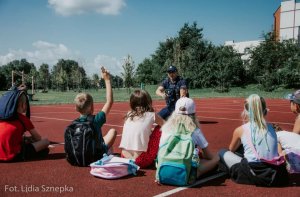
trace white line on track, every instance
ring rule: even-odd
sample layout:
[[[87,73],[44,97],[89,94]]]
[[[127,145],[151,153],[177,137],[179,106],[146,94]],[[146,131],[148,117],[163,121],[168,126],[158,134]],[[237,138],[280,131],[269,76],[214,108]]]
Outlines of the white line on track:
[[[242,121],[242,119],[235,119],[229,118],[215,117],[201,116],[199,116],[197,117],[204,118],[219,119],[223,120],[238,121]],[[273,123],[282,124],[290,125],[294,125],[294,123],[279,122],[278,122],[273,121],[269,123]]]
[[[153,196],[156,197],[163,197],[171,195],[179,192],[189,188],[197,186],[206,182],[223,176],[227,174],[224,172],[220,172],[222,173],[215,174],[211,176],[201,179],[197,181],[193,184],[185,187],[179,187],[175,189]]]
[[[213,113],[232,113],[239,112],[239,114],[242,110],[241,109],[223,108],[217,108],[203,107],[204,110],[204,108],[209,109],[223,109],[219,111],[215,111],[201,110],[196,111],[197,114],[206,112]],[[77,112],[35,112],[31,113],[35,115],[38,114],[74,114]],[[115,110],[111,110],[110,114],[119,114],[123,115],[127,113],[127,111]],[[269,113],[278,113],[287,114],[291,114],[291,112],[280,111],[276,111],[270,110]]]
[[[32,116],[30,117],[44,119],[54,120],[65,121],[70,122],[74,120],[66,119],[54,118],[44,117],[36,116]],[[121,127],[121,128],[124,126],[109,124],[103,124],[106,126]]]
[[[222,120],[237,121],[243,121],[240,119],[227,118],[219,117],[215,117],[203,116],[199,116],[197,117],[204,118],[218,119]],[[66,121],[70,122],[74,120],[68,119],[53,118],[47,117],[36,116],[32,116],[30,117],[45,119],[53,120]],[[279,122],[271,122],[273,123],[282,124],[289,125],[293,125],[293,123]],[[122,125],[118,125],[108,124],[104,124],[107,126],[119,127],[121,128],[124,126]]]

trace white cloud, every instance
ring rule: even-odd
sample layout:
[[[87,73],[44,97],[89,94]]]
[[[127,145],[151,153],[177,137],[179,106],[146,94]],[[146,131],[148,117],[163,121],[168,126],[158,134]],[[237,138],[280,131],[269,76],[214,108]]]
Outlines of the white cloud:
[[[119,14],[121,9],[126,6],[125,1],[126,0],[48,0],[48,5],[49,3],[50,7],[54,8],[57,13],[64,16],[77,15],[79,15],[85,13],[93,12],[93,11],[100,14],[109,15],[115,15]]]
[[[109,70],[111,74],[115,75],[119,75],[123,71],[122,66],[123,60],[113,57],[105,55],[97,55],[93,60],[93,58],[89,61],[86,62],[85,58],[81,57],[81,54],[70,49],[63,44],[57,44],[51,43],[44,41],[38,41],[33,43],[34,50],[28,51],[21,49],[16,50],[12,49],[6,54],[2,55],[0,53],[0,66],[8,63],[14,60],[19,60],[25,58],[28,62],[32,63],[36,66],[37,70],[41,64],[45,63],[49,65],[50,69],[57,63],[59,59],[71,59],[78,62],[79,65],[83,67],[88,75],[90,76],[95,73],[99,74],[100,70],[100,65],[104,66]]]
[[[91,74],[95,73],[99,74],[100,70],[100,66],[103,66],[108,69],[111,74],[115,75],[119,75],[119,77],[123,69],[122,68],[122,60],[118,60],[117,58],[108,56],[106,55],[97,55],[92,66],[91,67],[87,67],[87,73]]]
[[[58,59],[69,59],[76,58],[77,54],[73,52],[64,45],[62,44],[56,44],[50,43],[43,41],[37,41],[32,44],[35,50],[31,51],[26,51],[22,49],[18,49],[16,50],[12,49],[5,55],[0,55],[0,65],[3,65],[8,63],[13,60],[25,58],[29,62],[33,62],[38,69],[41,64],[46,63],[50,65],[48,66],[51,66],[57,63]]]

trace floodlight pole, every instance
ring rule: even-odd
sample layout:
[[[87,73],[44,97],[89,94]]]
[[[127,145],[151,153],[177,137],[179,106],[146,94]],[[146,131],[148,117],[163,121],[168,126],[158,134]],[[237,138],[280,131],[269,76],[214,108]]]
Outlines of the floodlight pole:
[[[22,73],[21,77],[22,75],[22,84],[24,85],[25,84],[24,81],[24,70],[20,73]]]
[[[32,78],[32,94],[34,94],[34,76],[30,77]]]
[[[14,85],[14,71],[12,69],[12,82],[11,80],[12,84],[11,86],[13,87]]]

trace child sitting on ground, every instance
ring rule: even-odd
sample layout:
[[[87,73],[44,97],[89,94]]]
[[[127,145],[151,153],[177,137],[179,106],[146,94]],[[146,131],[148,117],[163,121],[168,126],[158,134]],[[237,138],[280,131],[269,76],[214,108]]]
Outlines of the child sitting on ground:
[[[279,145],[279,150],[283,150],[287,149],[289,150],[293,150],[297,149],[300,150],[300,135],[296,133],[287,131],[278,131],[277,133],[277,137]]]
[[[277,137],[279,145],[279,150],[281,151],[285,149],[293,150],[298,149],[300,150],[300,102],[300,90],[298,90],[288,96],[288,98],[290,101],[290,108],[293,113],[297,114],[297,116],[294,124],[293,131],[287,131],[283,130],[277,125],[274,126],[275,130],[277,133]]]
[[[17,113],[17,119],[9,120],[0,120],[0,161],[19,161],[31,159],[35,159],[47,155],[49,151],[48,147],[49,143],[48,139],[44,138],[44,140],[37,131],[29,118],[22,114],[26,113],[27,107],[26,98],[26,94],[21,94],[18,99]],[[27,137],[28,141],[26,143],[23,135],[27,130],[31,136]]]
[[[106,89],[106,102],[103,107],[101,111],[96,114],[93,120],[93,125],[95,129],[95,131],[99,131],[100,137],[100,138],[104,138],[103,139],[104,144],[102,144],[102,150],[104,150],[104,153],[107,153],[110,148],[111,150],[108,152],[112,152],[112,147],[112,146],[115,140],[117,133],[115,129],[110,129],[106,135],[104,137],[102,134],[101,128],[104,124],[106,122],[106,118],[108,114],[109,113],[113,103],[113,96],[109,72],[103,67],[101,67],[101,72],[103,80],[104,78]],[[75,101],[76,107],[76,111],[80,113],[79,121],[83,122],[87,120],[88,116],[89,116],[93,115],[94,111],[94,107],[93,98],[90,94],[86,93],[80,93],[76,96]],[[102,155],[98,157],[102,159]]]
[[[191,98],[183,97],[176,101],[175,110],[170,117],[162,127],[162,134],[160,142],[160,147],[167,141],[171,134],[175,131],[183,124],[186,129],[192,132],[192,140],[194,144],[201,152],[201,156],[199,165],[197,169],[197,178],[206,173],[212,170],[217,166],[219,159],[218,155],[212,153],[208,146],[209,145],[205,137],[200,128],[200,124],[196,115],[195,103]]]
[[[295,133],[300,134],[300,90],[295,91],[292,95],[291,93],[289,96],[290,104],[291,111],[295,114],[298,116],[296,117],[293,129],[294,134]]]
[[[158,151],[158,147],[161,134],[160,127],[164,121],[163,119],[156,115],[152,106],[152,100],[150,96],[147,91],[141,90],[135,90],[130,97],[130,111],[126,114],[123,130],[120,146],[119,146],[122,150],[122,157],[123,157],[135,160],[136,164],[143,168],[149,167],[153,163]],[[158,126],[152,132],[152,127],[155,122]]]
[[[232,180],[241,184],[249,184],[263,186],[276,186],[283,185],[288,183],[288,175],[284,163],[280,165],[274,165],[268,164],[262,161],[261,158],[268,160],[272,160],[279,156],[277,145],[277,138],[276,133],[272,125],[267,123],[264,117],[267,115],[267,109],[265,100],[256,94],[252,94],[246,99],[242,115],[246,123],[238,127],[234,130],[232,139],[228,150],[223,149],[219,152],[221,163],[225,165]],[[244,151],[242,157],[235,153],[242,144],[242,146]]]

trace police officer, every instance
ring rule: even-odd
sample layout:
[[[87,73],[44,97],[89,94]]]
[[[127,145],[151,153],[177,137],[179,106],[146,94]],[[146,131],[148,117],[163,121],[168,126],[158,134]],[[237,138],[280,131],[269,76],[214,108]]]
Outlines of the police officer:
[[[156,91],[156,95],[160,96],[166,100],[166,104],[167,106],[161,110],[158,114],[160,116],[164,119],[166,120],[172,113],[175,109],[175,104],[177,100],[181,97],[188,96],[188,91],[186,81],[181,77],[178,74],[177,68],[172,65],[168,67],[167,71],[168,77],[164,80],[162,82],[158,87]]]

